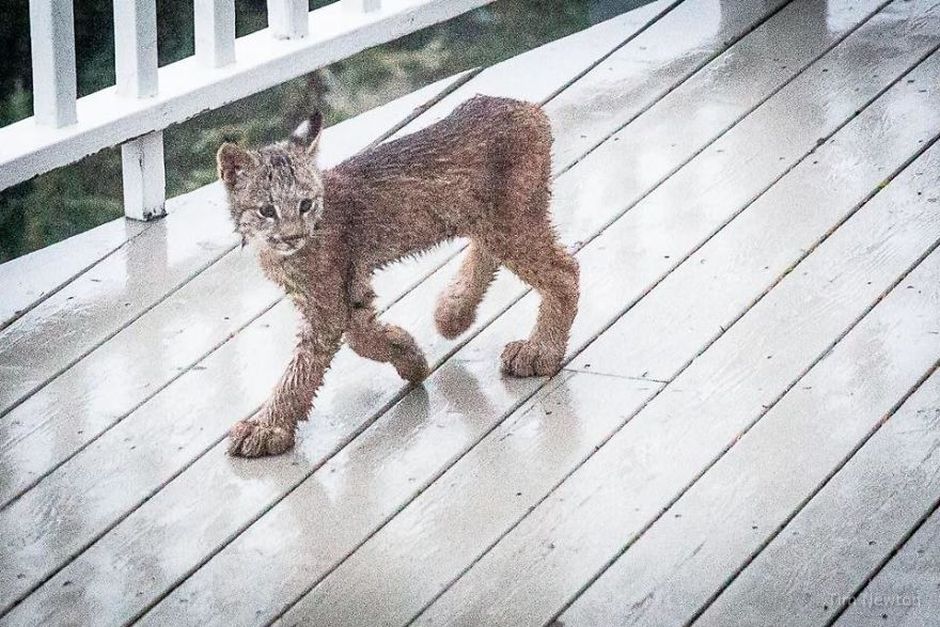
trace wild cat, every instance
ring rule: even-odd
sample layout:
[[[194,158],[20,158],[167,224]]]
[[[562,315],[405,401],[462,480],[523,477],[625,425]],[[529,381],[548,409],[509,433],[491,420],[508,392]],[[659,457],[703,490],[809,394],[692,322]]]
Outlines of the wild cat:
[[[469,238],[469,245],[458,274],[438,300],[435,313],[436,328],[446,338],[455,338],[472,326],[478,306],[501,264],[539,292],[541,302],[535,325],[528,339],[510,342],[501,353],[502,372],[519,377],[554,375],[560,368],[578,305],[579,264],[559,243],[549,216],[551,131],[547,117],[537,105],[508,99],[478,96],[459,106],[450,116],[414,134],[369,149],[324,172],[315,165],[322,120],[316,113],[288,141],[250,151],[225,143],[217,153],[219,175],[228,192],[232,218],[244,241],[253,243],[266,276],[283,287],[303,318],[293,358],[272,394],[256,417],[236,423],[230,431],[230,454],[251,457],[281,453],[292,447],[297,420],[306,418],[324,374],[344,337],[353,351],[364,357],[393,365],[402,378],[417,384],[429,374],[428,363],[413,337],[402,328],[378,321],[371,281],[375,269],[453,238]]]

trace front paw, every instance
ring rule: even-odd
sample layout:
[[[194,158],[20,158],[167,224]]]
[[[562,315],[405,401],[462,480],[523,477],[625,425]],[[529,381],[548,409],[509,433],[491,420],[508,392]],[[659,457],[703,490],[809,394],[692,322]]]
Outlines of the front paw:
[[[533,342],[529,340],[520,340],[511,342],[505,346],[501,359],[501,371],[505,374],[517,377],[552,376],[560,370],[563,355],[563,351],[547,345]]]
[[[399,327],[389,326],[386,335],[391,351],[391,361],[399,376],[413,384],[417,384],[424,380],[429,374],[429,368],[426,358],[412,336]]]
[[[399,359],[393,364],[401,378],[415,385],[421,383],[429,374],[429,368],[426,359],[422,353],[408,355],[407,359]]]
[[[229,432],[229,455],[243,457],[257,457],[284,453],[294,445],[294,436],[292,432],[282,428],[248,420],[236,422]]]

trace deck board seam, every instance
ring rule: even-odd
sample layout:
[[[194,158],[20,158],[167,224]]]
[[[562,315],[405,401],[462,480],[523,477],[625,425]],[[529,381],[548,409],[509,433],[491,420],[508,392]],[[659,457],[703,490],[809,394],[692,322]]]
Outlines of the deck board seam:
[[[906,534],[901,537],[892,549],[875,567],[869,575],[840,605],[835,611],[831,620],[826,623],[826,627],[833,626],[851,606],[852,600],[858,599],[875,578],[894,558],[907,544],[911,539],[940,509],[940,497],[939,495],[918,522]]]
[[[594,371],[589,368],[581,367],[582,368],[566,366],[563,370],[567,372],[604,377],[621,380],[665,384],[669,383],[669,380],[638,376],[632,376],[614,373],[603,372],[599,371]]]
[[[668,180],[673,175],[693,159],[722,137],[730,130],[764,104],[781,90],[801,76],[806,69],[814,64],[840,44],[853,33],[863,26],[873,17],[890,4],[892,0],[888,0],[879,5],[861,20],[853,28],[849,29],[841,36],[837,39],[833,40],[830,45],[804,64],[802,68],[779,87],[763,98],[723,129],[710,141],[704,146],[686,159],[681,164],[658,181],[644,194],[617,215],[594,234],[590,237],[580,242],[576,246],[572,247],[571,252],[577,253],[599,236],[631,209]],[[260,514],[252,519],[240,532],[227,542],[213,549],[212,553],[202,560],[199,566],[186,574],[172,587],[167,589],[144,610],[137,615],[128,624],[133,623],[171,594],[183,582],[195,573],[203,565],[224,549],[236,537],[253,525],[315,473],[316,467],[303,476],[299,481]],[[762,191],[757,194],[749,201],[745,205],[742,209],[734,214],[730,219],[723,223],[702,242],[691,251],[656,281],[653,286],[646,290],[637,298],[627,305],[627,309],[621,311],[617,319],[628,311],[657,285],[663,281],[670,273],[690,256],[696,252],[700,247],[704,245],[731,221],[765,193],[804,160],[815,151],[817,146],[814,146],[811,150],[807,151],[779,176],[768,184]],[[874,95],[855,111],[853,115],[848,117],[821,140],[827,140],[839,131],[847,124],[869,106],[889,89],[896,84],[911,71],[915,68],[934,52],[938,48],[933,48],[929,53],[924,55],[915,62],[903,73]],[[495,316],[473,334],[467,337],[459,344],[452,348],[432,370],[435,370],[474,337],[481,332],[491,324],[510,307],[514,305],[532,290],[527,290],[510,302]],[[335,447],[335,449],[316,466],[318,468],[328,461],[331,457],[337,454],[364,431],[378,420],[381,416],[394,402],[377,412],[357,430],[356,436],[348,440],[343,445]],[[702,67],[697,68],[697,69],[656,99],[656,102],[664,98],[669,94],[701,71]],[[337,567],[343,562],[341,561],[332,566],[327,572],[314,583],[311,589],[331,573]],[[612,326],[613,321],[601,331],[590,339],[581,350],[584,349],[601,334]],[[293,606],[304,595],[301,595],[287,606],[282,612],[275,617],[275,621]],[[565,360],[565,364],[569,363],[581,352],[580,350]],[[443,470],[445,472],[464,455],[461,455]],[[407,389],[400,394],[394,397],[399,401],[407,391]],[[387,519],[382,524],[377,527],[376,531],[382,528],[391,519]],[[353,554],[368,538],[367,536],[363,542],[359,543],[353,551]],[[531,394],[533,395],[543,388],[539,387]],[[701,354],[705,349],[692,358],[693,360]],[[407,506],[413,498],[403,505]],[[222,441],[221,437],[216,444]],[[734,43],[740,41],[739,37]],[[532,397],[526,396],[526,400]],[[137,504],[138,508],[143,504]],[[631,122],[636,119],[632,117]],[[174,476],[179,476],[179,472]],[[374,532],[369,536],[374,535]]]
[[[919,390],[940,365],[939,358],[933,364],[891,407],[845,456],[830,471],[810,493],[796,505],[794,509],[747,558],[705,601],[692,615],[686,623],[687,626],[692,625],[744,571],[779,535],[835,477],[869,441],[899,410],[910,397]],[[917,522],[914,527],[894,549],[890,554],[893,555],[927,518]],[[828,624],[832,624],[847,606],[845,603]],[[936,505],[931,505],[927,517],[932,512]]]
[[[147,223],[138,231],[94,261],[81,268],[52,289],[42,294],[22,309],[18,310],[11,316],[0,324],[0,332],[4,331],[24,316],[82,276],[119,251],[151,228],[154,223]],[[122,221],[128,218],[117,218]]]
[[[486,70],[486,66],[479,66],[465,71],[461,76],[433,98],[416,107],[409,115],[392,125],[390,129],[382,133],[359,152],[376,146],[386,141],[392,136],[406,126],[424,114],[432,107],[464,85],[475,78],[480,74]]]

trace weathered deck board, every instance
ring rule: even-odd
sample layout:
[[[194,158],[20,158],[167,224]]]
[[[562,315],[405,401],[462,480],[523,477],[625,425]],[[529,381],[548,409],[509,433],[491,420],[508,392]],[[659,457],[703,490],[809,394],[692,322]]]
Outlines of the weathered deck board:
[[[285,588],[292,588],[297,585],[297,580],[312,568],[320,568],[319,564],[337,551],[342,551],[342,547],[324,546],[320,543],[315,546],[309,546],[313,538],[300,533],[291,525],[289,511],[295,511],[296,505],[285,505],[289,501],[296,504],[305,503],[305,507],[318,508],[313,503],[323,499],[317,489],[316,474],[312,480],[291,494],[286,501],[275,508],[259,523],[259,527],[267,530],[278,528],[279,542],[277,547],[266,544],[264,549],[258,545],[266,542],[262,539],[272,535],[259,531],[254,536],[251,531],[226,549],[157,609],[157,614],[150,617],[155,623],[164,620],[179,620],[179,616],[167,617],[173,610],[175,603],[185,604],[188,621],[211,620],[209,614],[216,603],[226,603],[214,595],[230,595],[241,599],[258,598],[255,602],[248,603],[248,607],[262,609],[265,613],[273,602],[272,596],[286,594]],[[578,345],[590,339],[598,331],[598,322],[602,329],[626,302],[615,306],[614,312],[610,312],[610,293],[615,298],[625,293],[625,300],[632,294],[642,293],[646,282],[645,273],[639,272],[640,287],[627,287],[620,285],[611,285],[610,281],[623,280],[619,277],[604,279],[605,274],[600,269],[611,265],[597,265],[595,272],[585,271],[585,276],[596,277],[590,297],[585,297],[584,308],[596,306],[597,310],[586,314],[576,331],[573,345]],[[459,351],[454,359],[473,358],[474,351],[478,351],[481,363],[490,363],[501,342],[516,335],[522,320],[529,320],[529,310],[516,310],[515,315],[498,319],[497,323],[501,328],[500,333],[494,336],[488,330],[483,341],[473,341],[467,348],[468,355]],[[297,558],[297,566],[270,563],[270,566],[263,561],[254,562],[250,577],[246,571],[245,588],[234,589],[239,578],[231,574],[239,570],[238,563],[244,563],[245,555],[256,555],[258,550],[266,554],[268,550],[287,551]],[[708,232],[702,233],[700,228],[710,228],[706,225],[699,225],[690,229],[686,219],[675,223],[675,228],[662,230],[679,232],[678,225],[682,224],[682,237],[670,243],[674,248],[672,252],[682,251],[684,241],[696,242],[698,237],[706,237]],[[377,523],[368,519],[360,523],[358,513],[365,510],[365,505],[357,502],[347,503],[345,499],[339,499],[340,503],[329,506],[334,508],[338,506],[351,513],[344,515],[336,514],[336,518],[342,518],[346,527],[356,524],[371,525]],[[664,260],[660,250],[649,251],[650,256],[646,261],[659,269],[653,276],[659,275],[673,265],[673,261]],[[815,128],[808,128],[801,134],[795,134],[794,148],[805,142],[804,152],[813,146],[818,135]],[[754,176],[742,176],[749,184],[739,186],[742,202],[759,192],[760,179],[754,180]],[[764,137],[768,144],[779,144],[793,136],[786,128],[786,133],[780,136]],[[727,220],[727,214],[709,216],[708,222],[715,228]],[[442,444],[434,449],[436,454],[446,461],[448,453]],[[743,144],[751,141],[755,134],[751,132],[737,136]],[[408,451],[395,448],[391,454],[408,459]],[[324,469],[336,464],[336,458],[319,470],[318,474],[329,473]],[[689,188],[683,188],[681,196],[687,197],[695,195],[693,186],[691,195]],[[386,484],[381,492],[381,499],[391,498]],[[788,101],[778,111],[792,111],[792,102]],[[701,185],[705,181],[699,176],[687,179]],[[277,526],[270,519],[277,514],[283,521]],[[349,464],[366,463],[351,456]],[[406,503],[409,493],[413,493],[414,487],[409,485],[405,494]],[[484,381],[481,385],[498,385],[498,381]],[[802,100],[806,96],[797,92],[792,98]],[[773,176],[777,166],[768,168],[768,176]],[[383,464],[387,474],[398,474],[388,468],[388,464]],[[212,582],[221,582],[224,578],[227,582],[224,588]],[[688,210],[692,215],[701,208],[695,207]],[[370,502],[368,511],[379,506]],[[823,124],[834,124],[833,119],[827,119]],[[327,558],[316,557],[321,555],[320,551],[326,552]],[[734,212],[735,208],[726,206],[724,210]],[[688,218],[684,213],[674,219]],[[433,376],[427,386],[434,386]],[[849,116],[854,109],[848,109],[845,114]],[[351,474],[361,475],[365,471],[357,471]],[[379,495],[373,494],[372,499],[380,499]],[[796,152],[796,158],[801,157],[803,153]],[[646,214],[647,221],[654,214]],[[606,157],[609,161],[612,155],[608,153]],[[425,437],[433,437],[433,431]],[[872,89],[877,94],[877,85]],[[385,424],[383,418],[378,424]],[[728,168],[733,167],[729,161]],[[346,538],[345,532],[340,536]],[[686,129],[675,129],[680,132]],[[620,258],[619,265],[624,263]],[[672,207],[677,203],[669,203]]]
[[[200,274],[169,298],[14,410],[0,436],[0,465],[12,469],[0,488],[0,504],[7,503],[175,379],[281,299],[275,287],[260,275],[252,255],[234,251]],[[530,78],[518,95],[535,100],[549,97],[629,34],[667,6],[662,1],[599,26],[597,37],[579,33],[564,39],[573,49],[552,44],[495,67],[515,68],[518,73],[526,73],[537,57],[541,66],[562,69]],[[401,264],[378,275],[376,282],[380,305],[395,301],[457,251],[457,242],[437,250],[417,262]],[[324,137],[324,163],[337,162],[376,138],[395,118],[381,108],[358,118],[356,125],[347,125],[341,138]],[[456,83],[452,80],[437,86],[437,91],[416,92],[394,106],[401,119],[420,102],[431,101]],[[505,83],[498,83],[484,91],[499,91]],[[115,394],[113,381],[120,381],[121,394]],[[558,142],[563,143],[567,135],[562,129]],[[480,89],[481,80],[470,81]]]
[[[0,329],[4,328],[23,315],[38,303],[47,298],[63,286],[90,268],[101,259],[115,251],[146,228],[146,223],[121,219],[109,222],[72,237],[54,246],[41,249],[0,265],[0,292],[4,296],[0,302]]]
[[[565,624],[676,624],[688,622],[738,569],[766,542],[872,430],[940,359],[940,344],[930,334],[940,326],[940,281],[940,252],[929,258],[898,287],[889,318],[883,313],[877,326],[869,321],[812,370],[791,390],[672,506],[560,617]],[[926,228],[940,238],[940,219],[930,225],[931,203],[914,191],[921,187],[913,172],[909,170],[849,220],[821,249],[835,266],[845,262],[845,272],[863,276],[869,267],[858,263],[869,243],[868,234],[886,241],[903,235],[905,229]],[[810,617],[825,619],[820,606],[804,607],[802,595],[789,594],[778,579],[765,586],[764,604],[756,595],[739,597],[709,624],[720,625],[732,620],[751,625],[805,624]],[[935,145],[923,161],[911,165],[913,171],[940,167],[940,145]],[[802,583],[820,591],[807,578],[803,561]],[[928,193],[940,193],[940,187],[927,187]],[[779,598],[777,608],[766,599]]]
[[[935,509],[931,515],[865,588],[858,593],[856,600],[834,624],[838,627],[859,627],[891,625],[895,627],[921,627],[935,622],[940,612],[940,594],[938,590],[938,574],[940,570],[940,509]],[[929,421],[928,426],[934,433],[937,427],[936,400],[933,406],[926,408],[926,414],[921,416]],[[920,490],[923,486],[917,485],[915,489]]]
[[[0,420],[7,420],[10,409],[32,395],[44,385],[156,306],[235,248],[237,244],[220,184],[213,184],[174,200],[169,209],[179,208],[164,219],[149,225],[141,234],[94,265],[0,332],[0,371],[4,384],[0,389]],[[410,117],[412,112],[434,94],[415,92],[380,108],[362,121],[354,118],[325,130],[323,143],[343,147],[330,154],[341,157],[364,147]],[[446,92],[452,81],[435,84],[439,92]],[[207,335],[203,345],[211,346],[221,340]],[[324,158],[324,165],[333,164]],[[360,125],[372,125],[370,130]]]
[[[814,389],[797,391],[788,408],[799,408],[785,443],[777,453],[791,455],[789,462],[771,467],[780,481],[787,478],[777,495],[791,496],[795,484],[804,485],[800,461],[814,469],[828,451],[818,445],[841,439],[851,446],[864,429],[878,430],[773,539],[703,614],[697,625],[726,625],[730,622],[772,626],[829,624],[858,590],[937,503],[940,490],[940,374],[936,371],[892,414],[877,397],[896,386],[889,380],[901,373],[913,373],[915,364],[940,360],[940,343],[928,341],[929,333],[940,333],[940,256],[936,255],[924,262],[934,264],[910,275],[903,284],[906,301],[922,300],[927,307],[910,306],[902,312],[898,321],[892,321],[854,354],[837,350],[820,369],[839,373],[826,380],[817,377],[804,381]],[[774,529],[765,513],[749,507],[762,534]],[[937,595],[936,585],[940,570],[935,570],[931,588],[919,597],[924,604]],[[914,338],[904,338],[895,332],[903,325],[913,323]],[[764,442],[760,467],[773,461]],[[914,596],[910,588],[902,585],[890,592]],[[810,447],[798,443],[819,434]],[[764,502],[768,511],[779,509],[778,504]],[[898,624],[892,611],[889,624]],[[730,483],[739,491],[748,487]],[[830,389],[844,383],[844,389]]]
[[[221,190],[217,185],[198,190],[201,211],[186,211],[186,221],[169,216],[152,225],[129,245],[122,246],[0,332],[0,371],[4,384],[0,389],[0,414],[4,414],[66,368],[165,297],[168,291],[190,279],[234,245],[234,236],[225,212]],[[8,416],[0,415],[0,421],[6,421]]]
[[[922,95],[918,88],[940,77],[940,63],[914,82],[898,85],[788,175],[672,273],[636,305],[597,343],[607,347],[589,358],[582,352],[575,364],[591,363],[589,371],[602,370],[613,354],[634,373],[655,369],[652,379],[670,379],[781,275],[847,216],[884,180],[885,173],[903,166],[921,146],[919,139],[940,133],[940,114],[925,114],[940,94]],[[504,427],[497,429],[322,582],[283,618],[286,624],[340,624],[358,620],[368,624],[404,623],[527,511],[545,492],[532,489],[542,478],[527,475],[539,463],[528,456],[544,454],[524,432],[503,443]],[[601,393],[594,404],[579,401],[573,413],[595,421],[598,414],[625,419],[639,406],[633,398],[614,403]],[[493,484],[519,485],[523,495],[502,506],[494,496]],[[579,446],[600,444],[604,437],[588,442],[577,421],[569,421],[570,437]],[[669,350],[660,350],[655,342],[641,341],[641,336],[665,339],[680,323],[684,324],[680,337],[668,339]],[[624,260],[607,257],[604,264],[581,261],[585,269],[620,266]],[[608,379],[608,387],[616,387],[631,379]],[[417,555],[421,556],[420,574],[413,572]],[[560,456],[552,464],[558,466],[571,463]],[[617,329],[617,342],[605,341]],[[849,171],[844,165],[850,161],[857,165]],[[693,302],[687,298],[690,293],[700,294]],[[639,348],[629,345],[634,337]]]
[[[574,99],[571,94],[561,94],[552,103],[551,111],[554,122],[571,128],[577,137],[573,143],[558,147],[555,152],[555,168],[561,170],[569,167],[579,159],[579,154],[587,152],[599,144],[593,137],[613,134],[631,120],[631,116],[610,114],[609,111],[630,111],[624,104],[630,102],[640,81],[655,81],[668,90],[710,63],[787,3],[775,0],[752,1],[700,0],[685,2],[676,8],[653,29],[645,31],[596,67],[582,79],[591,88],[587,94]],[[803,32],[819,28],[821,3],[804,5],[800,10]],[[870,10],[866,4],[854,5],[847,3],[836,5],[835,10],[844,14],[834,16],[836,22],[856,19]],[[588,115],[581,114],[585,96],[591,104]],[[647,77],[646,67],[660,68],[652,77]],[[755,54],[770,54],[777,57],[777,51],[755,50]],[[712,65],[710,71],[722,71],[722,61]],[[765,29],[766,33],[780,32]]]

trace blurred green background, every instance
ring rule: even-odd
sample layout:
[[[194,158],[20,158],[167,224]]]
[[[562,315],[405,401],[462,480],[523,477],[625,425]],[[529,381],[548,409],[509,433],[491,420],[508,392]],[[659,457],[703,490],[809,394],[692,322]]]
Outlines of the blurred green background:
[[[316,105],[324,112],[327,126],[389,101],[429,83],[467,69],[492,64],[617,15],[649,0],[498,0],[492,4],[382,46],[378,46],[310,74],[167,129],[165,133],[165,155],[168,198],[192,190],[215,180],[214,153],[222,139],[236,139],[254,144],[283,138]],[[120,150],[113,148],[0,192],[0,263],[61,240],[122,215]],[[5,0],[0,29],[0,48],[5,54],[0,66],[0,126],[31,116],[29,20],[28,0]],[[112,0],[76,0],[74,4],[78,87],[80,97],[114,84]],[[193,0],[157,0],[160,65],[193,55]],[[237,36],[266,27],[265,0],[236,0]],[[330,0],[312,0],[311,8],[328,4]]]

